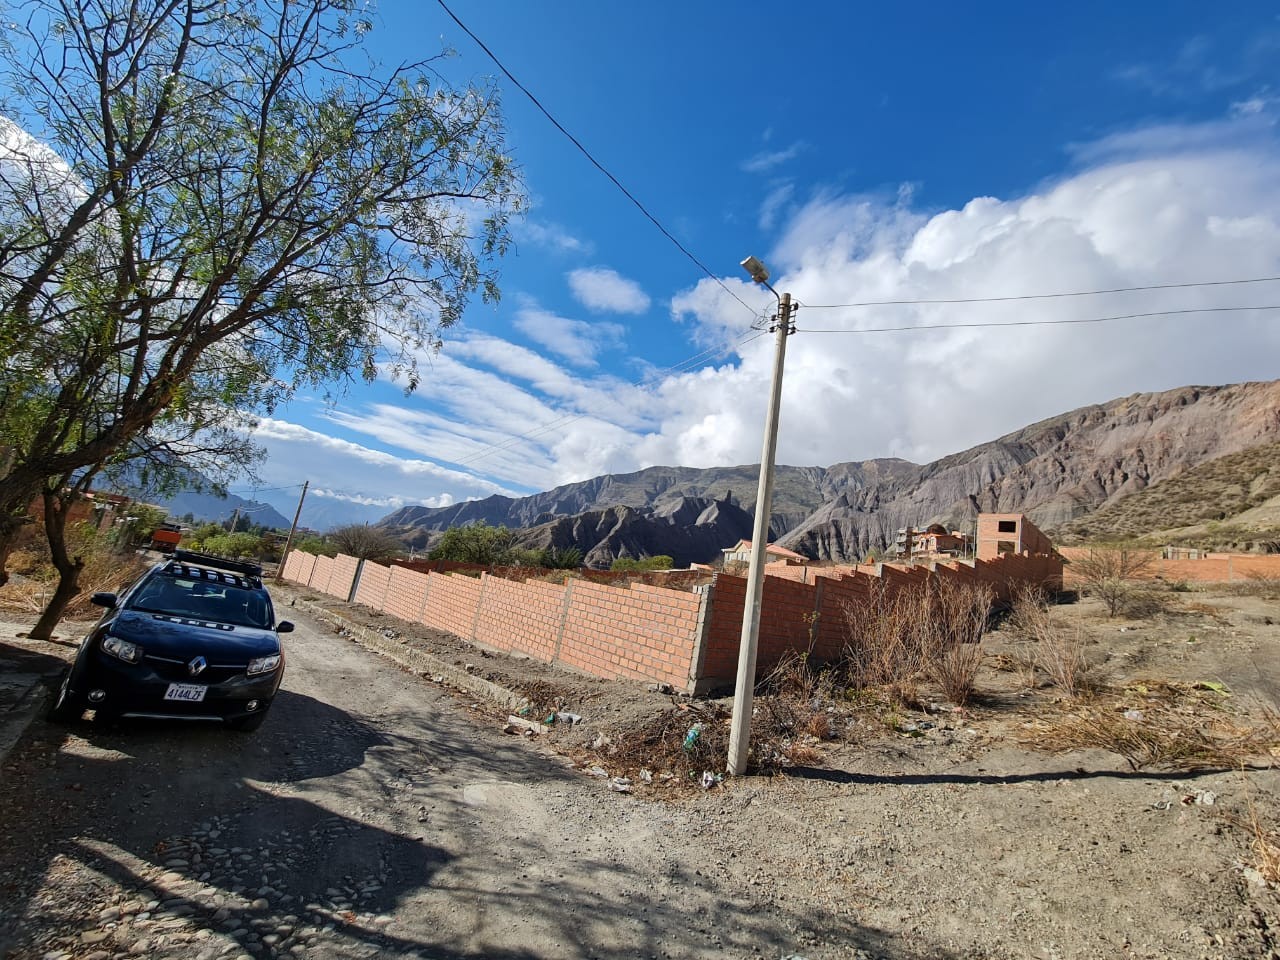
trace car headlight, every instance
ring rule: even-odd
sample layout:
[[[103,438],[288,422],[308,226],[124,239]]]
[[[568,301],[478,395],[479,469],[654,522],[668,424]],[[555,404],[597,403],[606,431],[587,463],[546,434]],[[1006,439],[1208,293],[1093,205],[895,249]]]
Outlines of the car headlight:
[[[281,656],[277,654],[251,660],[248,665],[247,670],[247,675],[252,676],[268,673],[274,671],[279,667],[281,660]]]
[[[116,658],[131,664],[137,663],[141,658],[143,651],[139,645],[113,636],[107,636],[102,643],[102,649]]]

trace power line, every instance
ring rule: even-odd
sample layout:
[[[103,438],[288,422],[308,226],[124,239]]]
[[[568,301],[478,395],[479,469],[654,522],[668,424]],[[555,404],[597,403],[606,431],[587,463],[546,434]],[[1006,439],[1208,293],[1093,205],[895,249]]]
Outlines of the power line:
[[[1180,289],[1262,283],[1280,281],[1280,276],[1256,278],[1157,284],[1096,290],[984,297],[940,299],[907,299],[866,301],[841,304],[811,304],[801,301],[800,305],[807,309],[838,309],[877,306],[906,305],[931,305],[964,304],[1064,298],[1171,289]]]
[[[290,485],[268,488],[253,488],[239,491],[229,490],[228,493],[233,495],[240,496],[248,495],[252,496],[262,492],[272,492],[301,489],[302,484],[294,484]]]
[[[1167,310],[1087,318],[990,322],[928,324],[867,328],[803,328],[798,332],[826,334],[860,334],[925,330],[976,328],[1089,324],[1121,320],[1206,313],[1280,310],[1280,305],[1213,307]]]
[[[528,88],[523,85],[488,47],[449,7],[443,0],[436,0],[444,11],[486,54],[510,81],[525,94],[534,105],[600,172],[610,180],[663,235],[708,277],[755,316],[761,312],[748,304],[728,287],[725,283],[675,237],[614,174],[607,169],[583,144],[560,123]]]

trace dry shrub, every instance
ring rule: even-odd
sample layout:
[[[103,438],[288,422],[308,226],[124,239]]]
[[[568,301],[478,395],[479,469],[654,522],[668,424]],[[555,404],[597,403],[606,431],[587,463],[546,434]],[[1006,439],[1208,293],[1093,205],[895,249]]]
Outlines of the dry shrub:
[[[1037,671],[1044,674],[1052,685],[1068,696],[1075,697],[1095,686],[1095,668],[1085,653],[1087,638],[1079,625],[1063,625],[1053,618],[1051,609],[1042,591],[1034,588],[1025,588],[1017,593],[1014,599],[1010,628],[1032,648],[1026,660],[1032,670],[1032,686]]]
[[[932,586],[934,611],[926,654],[926,670],[931,679],[938,683],[947,699],[959,706],[965,706],[973,692],[976,675],[984,656],[981,640],[989,624],[993,599],[990,589],[984,586],[955,583],[951,581],[935,581]]]
[[[670,786],[693,786],[704,771],[722,771],[727,760],[729,739],[728,712],[714,704],[697,705],[687,704],[679,708],[666,710],[604,741],[598,749],[599,760],[613,774],[638,779],[642,770],[649,771]],[[759,740],[753,736],[750,765],[759,748]],[[697,734],[690,736],[696,726]]]
[[[848,604],[844,610],[850,638],[844,655],[851,683],[859,689],[883,688],[898,702],[907,705],[919,702],[916,685],[921,678],[937,683],[950,701],[963,706],[973,693],[976,674],[984,656],[980,643],[988,625],[993,596],[987,587],[932,579],[923,584],[892,590],[879,584],[867,599]]]
[[[1275,730],[1238,726],[1223,716],[1205,717],[1157,703],[1144,703],[1137,717],[1129,717],[1120,705],[1090,705],[1051,721],[1039,721],[1021,741],[1028,745],[1057,752],[1088,748],[1104,749],[1121,755],[1133,770],[1154,766],[1175,769],[1215,768],[1220,769],[1238,768],[1269,755],[1278,745]]]
[[[841,698],[843,683],[835,671],[815,667],[805,655],[792,652],[785,655],[758,687],[757,712],[768,734],[780,740],[789,740],[806,737],[819,740],[832,737],[830,706]]]
[[[682,703],[601,741],[591,759],[615,775],[621,774],[636,780],[647,770],[658,786],[681,788],[699,785],[703,772],[723,772],[728,757],[730,713],[715,703]],[[771,774],[796,765],[816,765],[824,760],[818,744],[833,735],[829,706],[841,694],[842,686],[833,672],[813,667],[804,656],[792,655],[779,664],[761,683],[761,693],[756,696],[747,766],[749,772]]]
[[[512,689],[527,700],[527,713],[536,718],[540,718],[563,708],[567,701],[562,688],[545,680],[535,679],[511,684]]]
[[[101,611],[91,605],[90,599],[95,592],[118,592],[144,572],[148,564],[133,552],[119,552],[89,524],[72,524],[67,531],[68,551],[74,557],[79,556],[86,562],[79,576],[80,591],[63,612],[63,619],[83,619],[96,617]],[[38,614],[44,610],[56,587],[58,576],[49,559],[47,545],[42,541],[29,541],[21,558],[24,579],[7,584],[0,592],[0,608],[27,614]]]
[[[930,612],[925,591],[918,588],[891,591],[882,584],[876,584],[867,598],[845,604],[845,617],[849,635],[844,661],[852,684],[861,690],[875,687],[896,688],[903,685],[913,685],[923,668],[925,644],[923,634]]]
[[[1224,591],[1232,595],[1239,596],[1256,597],[1269,600],[1275,600],[1280,599],[1280,577],[1256,571],[1247,571],[1244,579],[1223,585]]]
[[[1106,607],[1110,618],[1124,613],[1128,605],[1135,602],[1137,592],[1132,581],[1148,578],[1157,554],[1150,549],[1121,546],[1105,546],[1092,548],[1088,555],[1071,561],[1072,574],[1087,594],[1099,597]]]

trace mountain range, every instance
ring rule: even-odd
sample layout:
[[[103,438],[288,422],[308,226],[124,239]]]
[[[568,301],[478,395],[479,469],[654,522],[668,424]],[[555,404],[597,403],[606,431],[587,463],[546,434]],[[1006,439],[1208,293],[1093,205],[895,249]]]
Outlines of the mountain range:
[[[818,467],[779,466],[776,470],[769,539],[817,560],[851,561],[893,543],[898,528],[941,523],[954,530],[971,526],[978,512],[1022,512],[1050,532],[1206,462],[1280,440],[1280,381],[1215,386],[1190,386],[1157,393],[1141,393],[1073,410],[925,465],[898,459],[877,459]],[[495,496],[441,508],[405,507],[383,518],[378,524],[416,548],[426,548],[450,526],[480,522],[520,529],[520,545],[580,549],[591,566],[606,566],[616,557],[668,554],[679,564],[710,561],[739,539],[751,536],[759,465],[714,468],[652,467],[633,473],[601,476],[523,498]]]

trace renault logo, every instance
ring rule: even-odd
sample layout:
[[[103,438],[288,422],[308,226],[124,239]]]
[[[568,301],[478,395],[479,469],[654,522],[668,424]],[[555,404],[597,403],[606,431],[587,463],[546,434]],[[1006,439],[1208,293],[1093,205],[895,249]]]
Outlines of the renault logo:
[[[197,676],[203,672],[207,666],[207,660],[202,656],[197,656],[190,661],[187,666],[189,674],[193,677]]]

